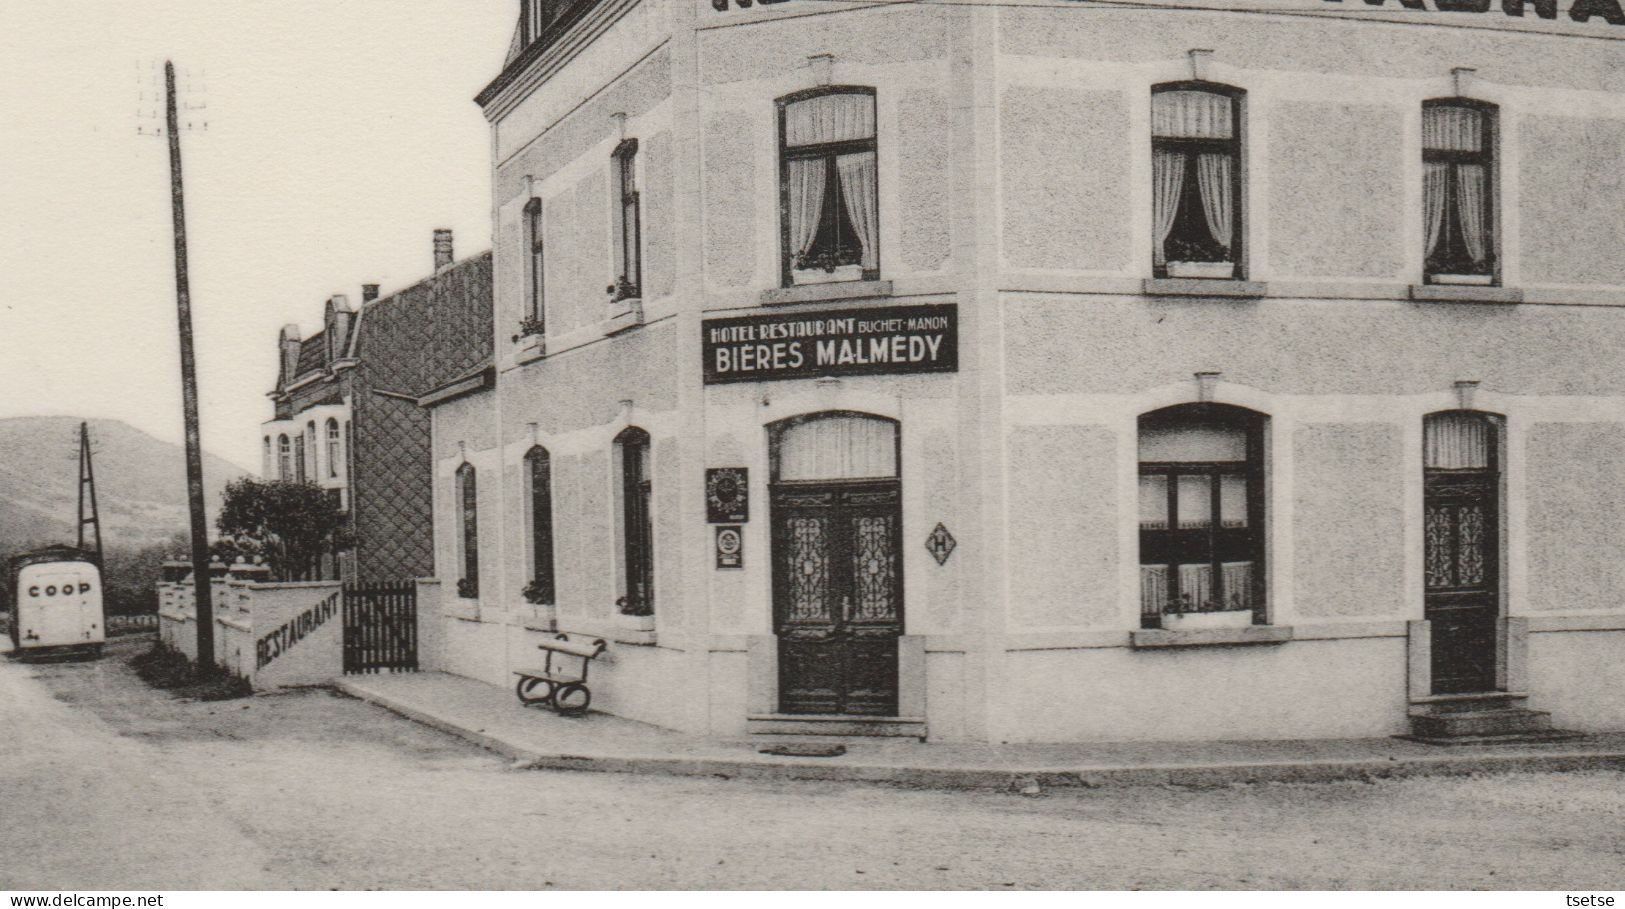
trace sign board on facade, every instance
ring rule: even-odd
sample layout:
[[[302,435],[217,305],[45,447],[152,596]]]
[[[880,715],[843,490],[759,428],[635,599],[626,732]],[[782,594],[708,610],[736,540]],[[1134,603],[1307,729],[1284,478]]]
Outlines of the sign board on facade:
[[[735,524],[715,527],[716,569],[739,569],[743,567],[742,550],[743,546],[741,528]]]
[[[861,308],[706,320],[702,325],[705,384],[837,376],[957,371],[957,306],[951,304]]]
[[[743,467],[707,468],[706,475],[707,522],[713,524],[743,523],[749,521],[748,469]]]
[[[1136,6],[1147,9],[1184,7],[1206,11],[1229,11],[1298,16],[1308,15],[1339,16],[1421,25],[1461,25],[1479,29],[1485,28],[1577,34],[1615,26],[1625,26],[1625,0],[1137,0]],[[721,12],[771,6],[786,0],[711,0],[712,9]],[[1070,0],[1085,5],[1093,0]]]

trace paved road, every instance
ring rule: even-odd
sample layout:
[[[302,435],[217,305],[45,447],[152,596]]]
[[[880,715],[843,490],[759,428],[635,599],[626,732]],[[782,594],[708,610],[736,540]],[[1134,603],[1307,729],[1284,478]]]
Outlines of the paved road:
[[[169,772],[151,748],[120,737],[92,712],[72,709],[53,698],[33,677],[35,668],[0,658],[0,857],[0,889],[39,888],[230,889],[266,887],[264,852],[179,774]],[[74,671],[97,673],[97,667],[75,666]]]
[[[138,645],[121,642],[99,663],[31,667],[0,662],[0,890],[7,887],[578,888],[1449,888],[1619,889],[1625,878],[1625,773],[1594,773],[1303,785],[1244,785],[1212,790],[1153,788],[1057,792],[1034,798],[983,792],[914,791],[867,785],[744,781],[514,770],[492,755],[359,702],[317,691],[213,703],[183,702],[145,688],[122,664]]]

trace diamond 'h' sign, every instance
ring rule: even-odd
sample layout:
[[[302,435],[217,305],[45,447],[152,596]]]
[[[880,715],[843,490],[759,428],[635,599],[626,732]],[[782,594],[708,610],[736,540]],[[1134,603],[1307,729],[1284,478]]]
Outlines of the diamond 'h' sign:
[[[926,543],[927,548],[939,565],[944,565],[957,544],[955,539],[940,521],[928,537]]]

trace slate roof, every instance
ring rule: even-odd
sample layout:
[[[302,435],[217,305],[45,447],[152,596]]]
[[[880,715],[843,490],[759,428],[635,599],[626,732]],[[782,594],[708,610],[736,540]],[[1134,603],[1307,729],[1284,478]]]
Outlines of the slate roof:
[[[325,332],[319,332],[305,339],[301,343],[295,369],[294,380],[312,372],[321,371],[325,364]]]
[[[352,351],[360,362],[353,376],[352,419],[353,472],[351,490],[358,579],[367,582],[425,577],[433,572],[431,412],[397,395],[416,397],[484,366],[493,354],[491,255],[486,253],[458,263],[409,288],[365,305],[356,320]]]

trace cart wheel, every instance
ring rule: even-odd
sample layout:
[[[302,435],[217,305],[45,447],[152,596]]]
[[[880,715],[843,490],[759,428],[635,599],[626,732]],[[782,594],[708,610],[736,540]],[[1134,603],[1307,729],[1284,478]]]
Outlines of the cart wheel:
[[[578,716],[585,713],[591,700],[590,692],[585,686],[578,683],[571,683],[558,687],[553,700],[553,706],[561,715]]]
[[[516,685],[516,694],[519,700],[526,706],[538,704],[551,705],[555,694],[555,684],[547,680],[530,677],[522,677]],[[537,687],[545,684],[547,688],[546,693],[538,696],[533,694]]]

